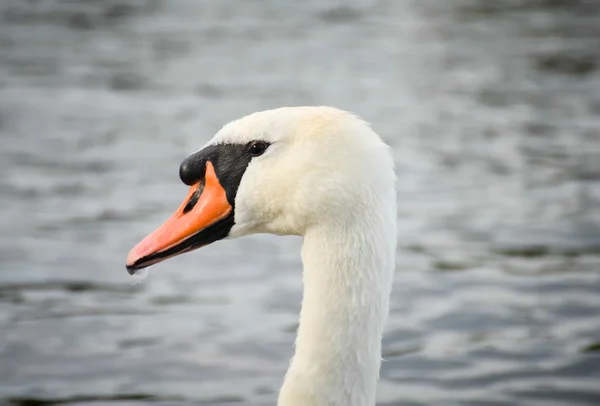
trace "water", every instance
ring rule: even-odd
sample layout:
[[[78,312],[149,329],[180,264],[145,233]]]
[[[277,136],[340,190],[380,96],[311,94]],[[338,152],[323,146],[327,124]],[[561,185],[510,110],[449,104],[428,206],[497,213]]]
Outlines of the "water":
[[[0,403],[15,406],[62,404],[77,405],[263,405],[274,404],[291,351],[301,296],[300,239],[258,236],[220,243],[153,267],[144,281],[133,281],[123,268],[127,251],[175,210],[188,189],[177,179],[180,160],[206,142],[223,123],[253,111],[285,105],[326,104],[349,109],[365,117],[393,147],[398,167],[399,241],[391,316],[384,340],[384,359],[377,401],[383,405],[600,405],[600,150],[600,5],[593,1],[438,1],[288,2],[106,1],[2,1],[0,18]]]

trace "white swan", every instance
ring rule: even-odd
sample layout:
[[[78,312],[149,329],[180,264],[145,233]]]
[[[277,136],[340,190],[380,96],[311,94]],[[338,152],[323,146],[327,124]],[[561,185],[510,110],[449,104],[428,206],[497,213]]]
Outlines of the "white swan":
[[[394,166],[389,149],[364,121],[346,112],[329,107],[290,107],[255,113],[225,125],[205,147],[185,159],[180,168],[180,178],[191,187],[188,196],[173,216],[136,246],[127,256],[127,267],[130,273],[175,255],[195,249],[223,238],[232,238],[254,233],[271,233],[279,235],[300,235],[304,237],[302,251],[304,292],[294,355],[279,395],[278,406],[374,406],[380,364],[382,330],[388,315],[396,246],[396,203]]]

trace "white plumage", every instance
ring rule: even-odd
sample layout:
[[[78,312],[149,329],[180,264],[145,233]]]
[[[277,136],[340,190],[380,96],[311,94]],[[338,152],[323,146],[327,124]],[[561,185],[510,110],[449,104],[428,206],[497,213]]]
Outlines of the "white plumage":
[[[240,143],[259,138],[273,143],[263,157],[250,163],[241,181],[235,201],[236,223],[230,233],[230,238],[255,233],[292,234],[304,236],[302,252],[304,292],[295,352],[280,393],[278,404],[282,406],[367,406],[375,404],[376,384],[379,374],[382,332],[388,313],[396,246],[396,203],[394,166],[389,149],[367,123],[353,115],[330,107],[282,108],[256,113],[225,125],[208,144]]]

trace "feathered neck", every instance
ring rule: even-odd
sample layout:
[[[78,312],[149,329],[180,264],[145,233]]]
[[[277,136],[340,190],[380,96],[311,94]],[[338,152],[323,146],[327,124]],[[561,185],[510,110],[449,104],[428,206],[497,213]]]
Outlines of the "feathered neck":
[[[387,318],[394,265],[396,238],[395,195],[393,199],[377,202],[358,216],[349,216],[341,222],[320,225],[312,228],[305,233],[302,251],[304,292],[295,352],[279,397],[278,406],[305,406],[309,405],[346,406],[371,406],[375,404],[376,386],[380,369],[382,331]]]

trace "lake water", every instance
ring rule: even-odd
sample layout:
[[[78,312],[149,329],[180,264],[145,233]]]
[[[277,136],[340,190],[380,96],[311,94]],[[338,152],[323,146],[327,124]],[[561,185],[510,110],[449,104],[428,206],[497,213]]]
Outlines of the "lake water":
[[[301,298],[300,238],[257,236],[222,242],[155,266],[144,281],[133,280],[123,268],[127,251],[178,207],[188,188],[178,180],[181,159],[203,145],[224,123],[254,111],[286,105],[327,104],[350,110],[366,118],[393,148],[397,164],[399,240],[391,314],[386,330],[378,405],[458,405],[600,405],[600,2],[568,0],[420,0],[325,2],[150,0],[113,1],[21,0],[0,3],[0,402],[11,406],[82,405],[273,405],[290,357]]]

